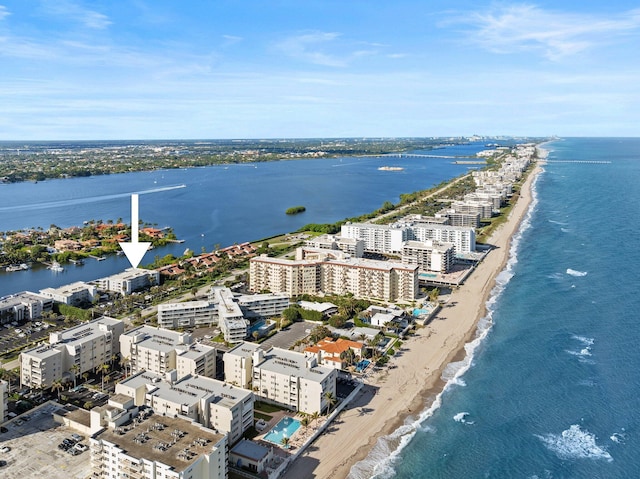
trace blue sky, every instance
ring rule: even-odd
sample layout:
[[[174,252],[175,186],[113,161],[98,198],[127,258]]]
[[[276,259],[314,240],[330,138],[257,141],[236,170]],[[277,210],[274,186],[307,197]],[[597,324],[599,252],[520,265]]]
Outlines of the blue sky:
[[[334,137],[499,135],[640,136],[640,8],[637,1],[563,0],[529,3],[446,0],[291,0],[0,0],[0,140]]]

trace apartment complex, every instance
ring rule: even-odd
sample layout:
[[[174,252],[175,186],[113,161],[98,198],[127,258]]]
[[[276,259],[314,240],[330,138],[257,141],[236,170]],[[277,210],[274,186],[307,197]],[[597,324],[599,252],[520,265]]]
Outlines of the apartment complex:
[[[233,343],[237,343],[243,341],[247,336],[249,321],[245,320],[241,308],[234,300],[232,292],[229,288],[217,287],[212,287],[210,295],[211,300],[215,303],[218,315],[218,324],[226,342]]]
[[[120,352],[120,345],[119,340],[124,331],[124,325],[122,321],[107,317],[103,317],[96,320],[62,331],[50,333],[49,345],[39,346],[22,352],[20,356],[21,384],[28,387],[37,388],[49,388],[56,381],[70,380],[81,375],[85,372],[97,369],[100,365],[110,362],[114,356]]]
[[[215,432],[187,419],[151,414],[137,416],[134,421],[136,427],[126,430],[120,427],[112,428],[104,428],[89,439],[90,444],[91,478],[123,479],[225,479],[228,475],[228,441],[226,435]]]
[[[46,288],[40,291],[40,295],[59,303],[75,306],[80,306],[84,304],[91,304],[96,296],[97,292],[97,288],[93,285],[82,282],[76,282],[62,286],[58,288]]]
[[[188,418],[218,432],[228,435],[229,444],[233,444],[241,438],[243,433],[253,425],[254,394],[250,391],[208,377],[189,375],[179,379],[175,370],[164,376],[143,372],[137,373],[116,385],[116,393],[133,398],[136,406],[146,405],[151,408],[158,414],[169,417],[181,417]]]
[[[25,291],[0,298],[0,325],[12,322],[18,322],[37,319],[41,317],[43,311],[50,310],[53,304],[53,299],[30,292]]]
[[[264,294],[241,295],[238,299],[238,304],[245,318],[269,318],[281,315],[283,311],[290,306],[289,295],[282,293],[266,293]]]
[[[128,358],[132,374],[144,370],[162,375],[171,370],[176,368],[176,350],[180,347],[186,348],[192,343],[191,333],[181,333],[151,326],[143,325],[128,331],[120,337],[120,350],[123,358]]]
[[[217,324],[218,320],[216,308],[213,304],[207,301],[189,301],[187,302],[158,304],[158,326],[162,328],[175,329],[183,328],[202,327]]]
[[[155,270],[149,270],[137,268],[130,268],[120,273],[93,281],[101,291],[109,291],[118,293],[122,295],[128,295],[136,291],[142,290],[154,285],[159,284],[160,280],[159,272]]]
[[[305,246],[318,249],[339,250],[349,254],[350,256],[358,258],[362,257],[364,253],[364,241],[356,239],[343,237],[335,235],[326,234],[305,240]]]
[[[236,385],[242,388],[252,390],[253,368],[253,361],[254,353],[262,348],[259,344],[251,342],[242,342],[230,350],[224,353],[223,357],[224,371],[224,378],[225,382]]]
[[[253,292],[266,290],[286,293],[290,296],[319,293],[344,295],[351,292],[356,298],[378,299],[386,301],[413,300],[418,293],[418,267],[392,262],[367,260],[360,258],[338,257],[324,250],[313,250],[313,259],[302,259],[290,260],[268,257],[264,255],[250,259],[250,288]],[[303,249],[298,249],[297,256]]]
[[[307,413],[322,412],[328,408],[327,396],[329,392],[335,399],[337,373],[336,369],[319,366],[316,358],[307,358],[304,354],[278,348],[271,348],[266,351],[257,348],[252,354],[249,362],[246,352],[241,350],[237,347],[227,353],[225,357],[237,355],[246,357],[244,362],[225,363],[225,375],[229,371],[227,378],[237,376],[231,371],[232,365],[250,366],[253,372],[251,386],[256,395],[266,401],[277,403],[293,410]],[[240,377],[247,369],[243,369],[239,374]]]
[[[433,272],[446,273],[450,272],[453,265],[454,257],[454,246],[450,243],[441,243],[430,240],[425,242],[411,241],[407,241],[403,244],[402,255],[402,263],[405,264],[418,266],[419,270],[423,272]]]

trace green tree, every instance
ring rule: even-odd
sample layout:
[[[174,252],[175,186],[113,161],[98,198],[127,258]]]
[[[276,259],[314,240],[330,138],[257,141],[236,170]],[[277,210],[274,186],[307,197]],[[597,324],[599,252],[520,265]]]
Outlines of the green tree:
[[[78,387],[77,386],[77,380],[78,372],[80,371],[80,367],[79,365],[74,363],[74,364],[71,365],[69,369],[73,374],[74,388]]]
[[[327,403],[327,415],[330,412],[332,407],[337,403],[337,399],[332,391],[326,391],[323,396]]]
[[[51,388],[51,392],[57,391],[58,396],[58,400],[60,400],[60,392],[64,387],[61,380],[57,380],[53,382]]]

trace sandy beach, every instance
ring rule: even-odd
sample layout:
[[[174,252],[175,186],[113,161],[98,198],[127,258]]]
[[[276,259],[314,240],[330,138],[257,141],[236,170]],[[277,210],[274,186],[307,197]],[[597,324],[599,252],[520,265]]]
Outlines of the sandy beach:
[[[537,165],[524,184],[519,197],[506,222],[497,229],[487,242],[494,247],[461,287],[449,294],[447,303],[428,326],[419,330],[415,336],[404,343],[401,354],[394,356],[389,363],[393,368],[385,368],[375,376],[370,377],[360,394],[338,417],[325,433],[294,462],[284,476],[289,479],[310,478],[345,478],[354,464],[365,458],[380,437],[390,434],[403,424],[408,417],[419,415],[445,386],[441,378],[444,368],[451,362],[463,359],[465,352],[464,345],[474,338],[478,322],[486,313],[485,305],[498,273],[504,269],[508,256],[511,238],[516,231],[531,202],[531,183],[542,169]]]

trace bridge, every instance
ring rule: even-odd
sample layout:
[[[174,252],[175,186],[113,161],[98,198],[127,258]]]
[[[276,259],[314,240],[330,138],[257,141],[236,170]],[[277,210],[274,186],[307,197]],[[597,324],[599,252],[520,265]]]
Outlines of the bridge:
[[[567,163],[588,164],[610,164],[613,162],[609,161],[600,161],[580,160],[546,160],[547,163]]]

